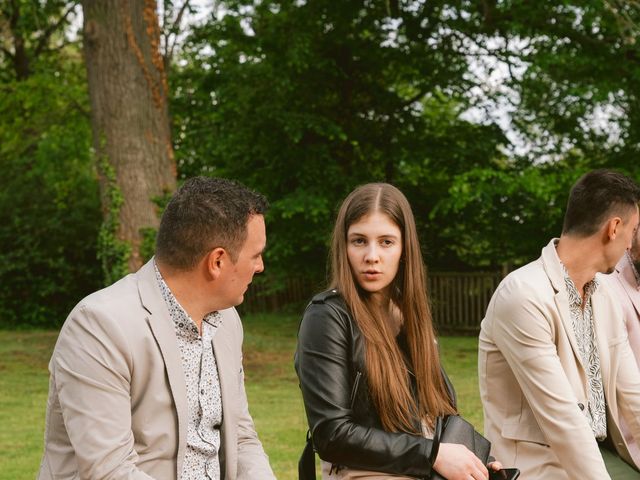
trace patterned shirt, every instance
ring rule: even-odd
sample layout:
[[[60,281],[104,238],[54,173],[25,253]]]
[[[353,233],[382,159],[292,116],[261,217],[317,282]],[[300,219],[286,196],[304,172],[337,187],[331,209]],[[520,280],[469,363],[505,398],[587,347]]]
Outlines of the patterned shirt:
[[[221,445],[220,432],[222,421],[222,405],[219,379],[212,341],[222,318],[217,311],[205,316],[202,323],[202,336],[193,320],[181,306],[165,282],[156,265],[155,267],[157,281],[174,324],[185,377],[188,411],[187,443],[181,476],[181,480],[220,480],[219,450]]]
[[[595,278],[584,285],[584,301],[563,264],[565,284],[568,293],[571,318],[580,356],[587,373],[588,388],[587,397],[588,403],[587,416],[596,439],[601,440],[605,439],[607,430],[606,417],[606,408],[599,353],[596,344],[593,313],[591,297],[600,284]]]

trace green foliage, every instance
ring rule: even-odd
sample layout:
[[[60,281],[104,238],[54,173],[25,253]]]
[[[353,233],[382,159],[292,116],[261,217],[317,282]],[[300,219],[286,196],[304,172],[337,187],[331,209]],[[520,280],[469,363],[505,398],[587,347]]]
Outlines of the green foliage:
[[[490,168],[475,168],[457,177],[450,188],[448,197],[442,200],[432,214],[435,223],[443,226],[441,234],[460,259],[476,267],[503,265],[518,266],[528,262],[537,257],[543,246],[552,238],[560,236],[565,205],[571,186],[579,175],[587,170],[586,162],[574,161],[563,161],[545,164],[532,164],[508,162],[503,165]]]
[[[485,3],[486,17],[491,19],[486,25],[486,33],[515,41],[521,48],[502,53],[513,63],[522,63],[526,68],[523,75],[511,78],[511,87],[517,92],[520,99],[514,112],[515,125],[537,145],[533,155],[579,149],[590,165],[625,169],[640,177],[640,165],[637,159],[640,142],[640,42],[640,5],[636,2],[627,2],[623,0],[597,1],[530,2],[520,0],[509,2]]]
[[[105,285],[110,285],[128,273],[128,261],[132,246],[118,238],[119,222],[119,216],[121,207],[124,202],[124,198],[117,184],[115,171],[106,157],[99,157],[96,162],[99,170],[104,180],[104,190],[102,194],[105,199],[104,203],[105,215],[99,231],[98,240],[97,258],[101,263],[103,276]]]
[[[13,0],[0,3],[0,29],[2,33],[0,40],[0,82],[26,79],[34,73],[41,72],[52,65],[57,63],[61,56],[62,47],[69,42],[67,35],[72,33],[72,21],[79,8],[77,1],[69,0],[42,0],[38,1],[24,0]]]
[[[269,244],[266,254],[267,273],[258,280],[278,291],[287,277],[302,276],[319,285],[324,278],[329,237],[338,204],[356,185],[372,181],[391,181],[405,192],[413,207],[430,269],[451,270],[519,264],[534,258],[550,237],[558,235],[568,189],[583,171],[597,167],[615,167],[640,179],[638,156],[640,141],[640,12],[636,2],[611,1],[555,2],[392,2],[308,0],[222,0],[217,15],[190,30],[170,72],[172,128],[180,178],[201,174],[234,178],[267,195],[272,205],[267,220]],[[110,207],[102,227],[97,183],[90,151],[90,134],[84,69],[79,49],[68,41],[75,2],[16,0],[0,8],[0,26],[8,33],[0,41],[0,156],[3,174],[0,184],[0,325],[43,325],[53,317],[58,323],[77,299],[100,286],[100,266],[108,284],[124,274],[128,247],[117,240],[117,213],[123,200],[105,159],[96,159],[101,174],[112,180],[102,194]],[[514,126],[535,146],[523,160],[509,153],[509,142],[495,123],[476,124],[463,119],[479,88],[503,105],[511,103]],[[472,62],[495,55],[512,67],[511,95],[476,78]],[[145,229],[141,246],[144,259],[152,256],[156,231]],[[164,8],[176,15],[179,2],[167,2]],[[606,124],[601,120],[608,115],[616,121]],[[167,198],[157,199],[160,210]],[[178,27],[167,27],[174,36]]]
[[[184,51],[184,65],[172,73],[175,146],[180,175],[209,174],[236,178],[266,194],[273,204],[268,217],[269,246],[266,256],[268,281],[296,274],[318,279],[324,278],[326,249],[337,205],[358,184],[373,181],[390,181],[406,190],[420,215],[422,234],[433,240],[425,220],[441,194],[446,194],[453,175],[475,165],[486,165],[497,152],[496,145],[504,141],[499,129],[471,124],[459,119],[470,84],[465,75],[468,68],[464,42],[458,34],[463,16],[451,16],[452,6],[443,1],[406,6],[392,18],[383,2],[313,0],[305,2],[271,1],[259,2],[226,1],[220,5],[226,16],[212,20],[193,31]],[[447,257],[443,251],[437,258],[444,263]]]
[[[44,70],[21,81],[6,81],[0,87],[0,164],[2,168],[0,179],[0,317],[0,326],[59,326],[73,305],[85,295],[100,286],[100,270],[96,258],[96,240],[101,218],[97,182],[89,153],[91,133],[87,113],[88,106],[82,65],[70,58],[59,67]]]
[[[157,228],[148,227],[140,230],[142,238],[142,241],[140,247],[140,254],[143,262],[149,261],[155,252],[155,245],[157,233]],[[157,208],[158,216],[160,218],[171,198],[173,192],[166,192],[165,194],[151,199]]]

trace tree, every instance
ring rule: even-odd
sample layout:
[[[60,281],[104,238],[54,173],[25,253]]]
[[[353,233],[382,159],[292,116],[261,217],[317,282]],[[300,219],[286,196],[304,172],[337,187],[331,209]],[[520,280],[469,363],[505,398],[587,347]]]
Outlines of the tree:
[[[483,2],[485,23],[475,39],[480,43],[489,37],[501,40],[493,43],[502,46],[492,51],[508,65],[521,68],[522,72],[512,76],[509,83],[514,92],[514,123],[537,148],[532,151],[532,156],[562,157],[565,151],[579,149],[592,166],[619,168],[640,177],[639,149],[640,139],[640,7],[639,1],[613,0],[567,1],[552,3],[518,1],[509,2]]]
[[[390,10],[385,2],[311,0],[304,2],[271,0],[262,2],[222,1],[223,18],[214,17],[193,32],[184,49],[184,67],[177,68],[172,79],[175,86],[172,107],[179,172],[185,176],[203,173],[236,178],[267,194],[273,205],[268,217],[269,243],[265,278],[300,276],[323,279],[328,238],[338,203],[355,185],[372,181],[391,181],[407,191],[417,208],[423,235],[434,229],[425,222],[439,195],[447,193],[452,174],[488,161],[497,153],[496,146],[505,139],[497,128],[471,124],[459,118],[466,105],[468,59],[464,40],[458,31],[464,16],[453,15],[450,2],[415,3]]]
[[[85,75],[80,53],[69,29],[75,3],[57,1],[37,2],[12,0],[0,6],[0,29],[3,34],[0,44],[0,164],[2,171],[0,178],[0,285],[0,325],[5,327],[44,326],[59,326],[75,303],[86,294],[100,287],[100,270],[96,262],[96,246],[100,220],[99,198],[95,172],[89,152],[91,138]]]
[[[143,243],[146,235],[158,226],[159,220],[157,202],[175,189],[176,175],[169,125],[167,100],[168,88],[163,59],[159,49],[160,34],[155,0],[86,0],[82,2],[84,17],[84,45],[90,97],[94,150],[99,173],[101,200],[105,220],[101,234],[100,253],[108,282],[115,280],[127,271],[136,271],[143,262]]]
[[[2,35],[0,42],[0,63],[2,67],[2,76],[4,80],[13,79],[24,80],[37,70],[38,63],[51,57],[54,52],[59,51],[68,44],[68,39],[65,34],[71,19],[76,14],[77,1],[61,0],[48,0],[40,2],[32,2],[21,0],[9,0],[0,5],[0,31]]]

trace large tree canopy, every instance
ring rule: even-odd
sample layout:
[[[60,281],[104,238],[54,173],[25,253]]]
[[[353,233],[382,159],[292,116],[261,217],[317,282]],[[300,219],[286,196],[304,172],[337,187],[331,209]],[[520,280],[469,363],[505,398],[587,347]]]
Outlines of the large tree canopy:
[[[430,269],[447,270],[516,266],[537,256],[550,237],[559,233],[568,188],[585,170],[606,165],[640,177],[640,164],[636,159],[640,143],[638,44],[640,6],[637,1],[603,0],[582,2],[468,1],[416,1],[220,0],[209,17],[199,15],[195,27],[188,22],[202,4],[188,1],[85,2],[85,59],[72,31],[78,24],[78,2],[58,0],[11,0],[0,7],[0,160],[5,171],[0,206],[5,214],[0,225],[0,282],[11,287],[0,294],[0,322],[15,322],[31,299],[32,323],[42,322],[54,301],[60,313],[98,283],[97,236],[110,281],[148,256],[162,196],[173,188],[171,149],[175,152],[178,180],[200,174],[232,177],[266,194],[273,205],[268,218],[267,283],[278,289],[287,277],[300,276],[319,283],[323,277],[329,236],[338,203],[359,183],[388,180],[403,189],[412,203]],[[142,213],[140,221],[118,215],[124,211]],[[82,68],[89,68],[91,101]],[[99,236],[100,207],[107,215]],[[90,141],[90,110],[93,114],[93,148]],[[104,15],[116,3],[124,8]],[[133,260],[119,271],[124,256]],[[99,190],[96,163],[103,177]],[[122,238],[132,243],[120,249]]]
[[[3,33],[0,42],[0,161],[2,172],[0,179],[0,324],[6,326],[31,325],[48,325],[60,323],[80,297],[101,286],[100,270],[96,260],[96,243],[100,221],[99,196],[90,151],[89,106],[81,54],[78,45],[68,39],[73,2],[49,2],[14,1],[3,3],[0,9],[0,29]]]
[[[464,23],[462,13],[454,14],[447,2],[416,3],[412,8],[391,12],[384,2],[338,2],[316,0],[305,2],[222,2],[223,18],[214,17],[192,32],[184,52],[185,64],[175,71],[173,113],[177,157],[182,176],[203,172],[239,178],[267,194],[273,203],[269,224],[270,244],[268,255],[277,274],[322,275],[329,231],[337,203],[357,184],[373,181],[389,181],[409,190],[425,234],[429,230],[428,213],[446,191],[452,175],[489,162],[497,153],[496,146],[504,140],[498,128],[470,124],[458,118],[468,99],[466,93],[470,87],[465,39],[459,30]],[[438,244],[434,257],[446,259]]]

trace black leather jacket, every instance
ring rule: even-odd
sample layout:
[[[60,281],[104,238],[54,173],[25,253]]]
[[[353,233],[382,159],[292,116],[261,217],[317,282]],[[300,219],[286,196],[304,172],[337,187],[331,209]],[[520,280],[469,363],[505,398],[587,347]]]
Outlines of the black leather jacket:
[[[298,335],[298,346],[295,356],[295,366],[300,382],[305,408],[315,450],[323,460],[348,467],[429,479],[431,473],[430,455],[433,441],[414,434],[388,432],[383,429],[380,418],[370,398],[366,375],[363,338],[342,297],[333,289],[314,296],[304,313]],[[455,394],[449,380],[443,372],[451,396],[455,404]]]

